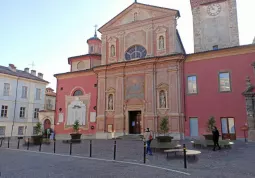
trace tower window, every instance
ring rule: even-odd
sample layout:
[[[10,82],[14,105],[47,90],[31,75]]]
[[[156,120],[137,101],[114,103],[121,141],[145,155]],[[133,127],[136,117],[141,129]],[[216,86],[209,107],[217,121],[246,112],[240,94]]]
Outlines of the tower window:
[[[134,15],[134,21],[138,20],[137,19],[137,12],[135,12]]]
[[[90,46],[90,51],[92,54],[93,50],[93,46]]]
[[[213,48],[213,50],[218,50],[218,45],[214,45]]]

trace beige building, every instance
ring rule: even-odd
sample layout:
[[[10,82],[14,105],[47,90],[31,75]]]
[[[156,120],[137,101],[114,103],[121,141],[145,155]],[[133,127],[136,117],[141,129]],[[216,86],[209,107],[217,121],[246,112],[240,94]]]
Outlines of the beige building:
[[[55,108],[56,98],[56,94],[52,88],[46,88],[45,95],[45,101],[44,110],[41,110],[39,113],[39,120],[42,124],[44,130],[49,128],[54,129],[54,122]]]

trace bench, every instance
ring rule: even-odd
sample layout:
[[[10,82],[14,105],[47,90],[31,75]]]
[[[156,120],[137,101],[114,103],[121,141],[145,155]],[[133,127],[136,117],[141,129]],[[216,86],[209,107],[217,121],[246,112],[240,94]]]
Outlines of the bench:
[[[195,147],[200,146],[200,148],[205,147],[214,146],[214,142],[211,140],[195,140],[190,142],[194,145],[192,146]],[[219,144],[221,147],[230,148],[231,148],[231,147],[234,143],[229,140],[219,140]]]
[[[193,150],[186,150],[186,155],[189,156],[194,156],[195,157],[197,155],[201,154],[201,151]],[[176,156],[176,153],[183,153],[183,149],[167,149],[169,150],[165,150],[163,151],[167,153],[167,157],[168,157],[168,153],[175,153]]]

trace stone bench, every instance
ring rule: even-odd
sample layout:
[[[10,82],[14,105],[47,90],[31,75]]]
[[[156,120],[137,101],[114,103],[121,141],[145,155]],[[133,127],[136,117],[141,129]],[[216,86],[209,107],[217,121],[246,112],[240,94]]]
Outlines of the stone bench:
[[[193,140],[195,141],[191,141],[193,145],[193,147],[197,147],[198,146],[202,148],[203,147],[214,146],[214,142],[211,140]],[[219,144],[221,147],[230,148],[231,148],[231,147],[234,143],[229,140],[219,140]]]
[[[201,151],[195,150],[188,150],[187,148],[186,153],[186,155],[189,156],[194,156],[195,157],[197,155],[201,154]],[[164,150],[165,153],[167,153],[167,157],[168,157],[168,153],[175,153],[176,156],[176,153],[183,153],[183,149],[167,149],[169,150]]]

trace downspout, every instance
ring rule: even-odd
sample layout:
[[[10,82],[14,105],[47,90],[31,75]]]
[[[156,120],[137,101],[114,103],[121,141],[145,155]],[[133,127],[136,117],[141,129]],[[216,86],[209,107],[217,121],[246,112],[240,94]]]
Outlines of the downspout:
[[[186,123],[185,125],[186,121],[186,84],[185,80],[186,82],[185,71],[185,64],[186,56],[184,56],[185,59],[183,61],[183,73],[182,71],[183,75],[183,111],[184,117],[183,115],[184,120],[183,127],[184,135],[184,139],[185,137],[185,131],[186,125],[185,127]]]
[[[96,74],[97,78],[97,88],[96,101],[96,106],[99,104],[97,104],[98,102],[98,84],[99,86],[98,82],[99,84],[98,79],[98,73],[95,72],[93,68],[92,71]],[[98,111],[98,108],[96,107],[96,119],[97,117],[98,113],[97,115]]]
[[[17,78],[16,87],[16,93],[14,107],[14,113],[12,126],[11,133],[11,138],[12,136],[14,125],[16,114],[17,98],[18,86],[19,77]]]
[[[154,98],[153,96],[154,103],[153,101],[154,105],[154,132],[157,133],[158,133],[158,123],[157,108],[157,91],[156,93],[157,87],[157,72],[156,65],[159,59],[160,58],[156,58],[154,63],[153,64],[153,94]]]
[[[106,90],[107,90],[106,86],[107,88],[107,69],[108,65],[106,65],[105,74],[105,92],[104,90],[105,96],[104,94],[105,98],[105,105],[104,118],[105,118],[104,121],[105,119],[104,126],[104,132],[106,132],[106,124],[107,126],[106,121],[106,115],[107,101]],[[108,138],[108,135],[107,136]]]
[[[126,121],[126,116],[124,107],[126,99],[126,95],[124,94],[126,94],[125,85],[126,79],[125,81],[126,75],[125,71],[126,65],[126,61],[123,69],[123,107],[122,105],[123,109],[123,127],[124,135],[126,135],[126,123],[125,125]]]

